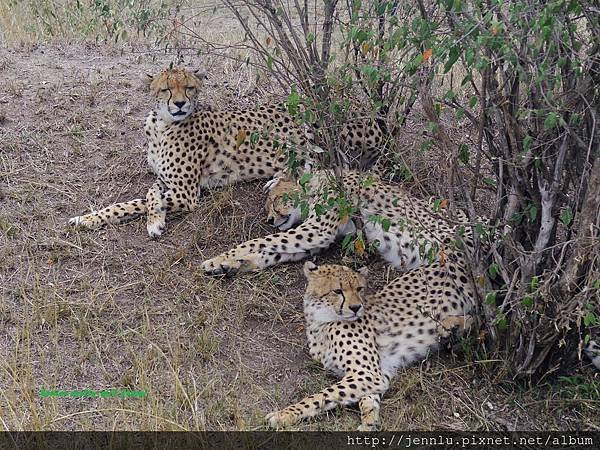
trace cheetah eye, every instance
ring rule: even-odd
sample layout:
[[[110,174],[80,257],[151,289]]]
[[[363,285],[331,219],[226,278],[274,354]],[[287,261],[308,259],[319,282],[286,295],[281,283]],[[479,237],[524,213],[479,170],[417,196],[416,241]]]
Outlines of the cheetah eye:
[[[333,292],[339,295],[341,295],[343,293],[342,289],[336,289],[334,290],[333,291]]]
[[[161,93],[165,93],[169,91],[169,89],[161,89],[160,91]]]
[[[358,292],[360,292],[364,291],[365,288],[363,286],[359,286],[357,289]]]
[[[189,90],[193,90],[196,88],[192,86],[189,86],[184,89]]]

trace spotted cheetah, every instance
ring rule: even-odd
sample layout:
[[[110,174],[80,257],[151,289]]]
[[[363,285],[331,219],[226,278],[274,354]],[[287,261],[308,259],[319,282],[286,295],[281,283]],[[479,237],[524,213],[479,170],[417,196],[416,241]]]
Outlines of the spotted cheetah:
[[[297,261],[328,247],[339,237],[355,230],[351,215],[355,212],[365,224],[364,231],[368,241],[375,244],[379,253],[392,265],[401,270],[410,270],[446,257],[458,246],[471,243],[470,227],[465,226],[467,219],[465,214],[459,211],[454,223],[449,222],[446,210],[432,202],[417,199],[408,194],[401,186],[386,183],[374,175],[349,170],[341,179],[345,190],[345,197],[330,202],[337,194],[331,183],[336,183],[327,171],[318,171],[308,183],[310,209],[307,219],[295,228],[290,228],[300,217],[299,211],[288,202],[287,207],[282,198],[285,192],[298,192],[299,188],[290,181],[284,179],[280,185],[272,183],[267,205],[270,222],[285,230],[265,237],[247,241],[224,253],[203,262],[202,267],[205,272],[212,275],[233,275],[239,272],[260,270],[278,263],[289,261]],[[340,203],[349,205],[344,212],[340,210]]]
[[[291,426],[302,419],[311,417],[340,405],[359,404],[361,419],[360,431],[376,430],[379,425],[380,397],[388,390],[391,379],[399,369],[425,357],[439,347],[440,340],[447,337],[455,330],[463,331],[471,326],[472,318],[469,314],[474,306],[474,289],[465,274],[465,269],[459,264],[437,263],[406,272],[375,294],[365,297],[366,280],[364,268],[357,272],[342,265],[316,265],[309,261],[304,264],[304,273],[308,283],[304,297],[304,314],[310,355],[342,380],[284,409],[268,414],[265,418],[272,428]]]
[[[590,341],[584,346],[584,351],[596,369],[600,370],[600,345],[594,341]]]
[[[155,106],[146,119],[145,130],[148,142],[147,163],[157,178],[145,197],[113,205],[86,215],[74,217],[69,220],[70,225],[96,229],[108,223],[118,224],[146,215],[148,234],[152,237],[159,237],[165,231],[166,213],[195,210],[201,188],[221,186],[236,182],[271,177],[287,169],[289,154],[294,153],[297,159],[302,159],[307,138],[305,130],[297,126],[282,105],[261,107],[256,110],[236,110],[214,111],[210,109],[195,110],[202,81],[199,74],[180,68],[166,70],[151,78],[148,88],[155,99]],[[372,152],[379,147],[383,139],[383,133],[378,125],[367,126],[363,123],[356,123],[345,127],[342,134],[345,144],[365,152]]]

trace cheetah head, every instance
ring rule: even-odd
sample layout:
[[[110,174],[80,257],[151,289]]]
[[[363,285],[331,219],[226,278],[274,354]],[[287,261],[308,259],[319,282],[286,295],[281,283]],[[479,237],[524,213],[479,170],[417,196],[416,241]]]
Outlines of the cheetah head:
[[[301,220],[301,215],[300,208],[294,206],[293,196],[301,191],[298,185],[293,181],[289,179],[282,179],[271,186],[266,200],[265,207],[267,214],[267,220],[269,224],[281,230],[287,230],[296,224]]]
[[[364,314],[364,302],[363,295],[366,284],[366,268],[362,268],[359,273],[343,265],[326,265],[318,266],[309,261],[304,264],[304,274],[308,282],[304,298],[304,309],[307,322],[328,322],[344,320],[351,321],[358,319]]]
[[[202,84],[202,80],[206,76],[196,71],[194,72],[179,68],[165,70],[158,74],[150,77],[150,90],[155,99],[155,110],[161,119],[167,122],[175,122],[183,120],[188,117],[194,112],[195,102]]]

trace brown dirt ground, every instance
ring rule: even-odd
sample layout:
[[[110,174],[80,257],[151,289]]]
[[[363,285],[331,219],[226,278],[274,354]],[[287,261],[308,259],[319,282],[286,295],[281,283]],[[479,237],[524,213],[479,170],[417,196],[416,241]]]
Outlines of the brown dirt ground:
[[[258,273],[224,280],[205,277],[198,269],[201,261],[246,239],[271,232],[264,221],[262,183],[242,184],[208,193],[198,211],[170,219],[165,237],[150,241],[142,221],[92,232],[70,230],[66,225],[67,218],[116,202],[142,196],[153,179],[146,171],[142,123],[151,104],[139,77],[171,63],[171,55],[133,47],[117,48],[78,44],[53,45],[0,50],[0,429],[69,430],[246,430],[263,429],[263,416],[334,382],[307,354],[303,332],[301,263],[285,265]],[[493,361],[476,361],[471,353],[439,355],[399,373],[382,405],[383,425],[388,429],[512,430],[517,429],[599,429],[598,400],[581,389],[558,384],[533,388],[496,379]],[[204,100],[215,107],[255,105],[269,86],[254,86],[232,63],[186,55],[186,65],[201,64],[210,70]],[[144,399],[116,399],[40,398],[39,389],[77,390],[123,388],[149,391]],[[339,409],[318,420],[299,425],[300,429],[356,429],[359,413]],[[370,263],[376,287],[394,276],[379,260]],[[586,364],[573,369],[586,386],[597,386],[598,378]],[[339,261],[339,249],[333,249],[317,261]]]

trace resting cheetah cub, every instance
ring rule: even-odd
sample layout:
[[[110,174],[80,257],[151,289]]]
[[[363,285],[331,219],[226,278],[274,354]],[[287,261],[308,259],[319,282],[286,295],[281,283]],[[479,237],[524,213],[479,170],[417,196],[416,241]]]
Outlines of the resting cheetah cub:
[[[340,265],[324,265],[319,267],[311,262],[306,262],[303,269],[308,282],[304,298],[304,313],[310,354],[342,380],[286,408],[269,414],[266,418],[272,428],[284,427],[333,408],[358,402],[361,414],[360,431],[373,430],[378,427],[381,396],[388,390],[390,380],[399,369],[425,357],[438,347],[440,339],[448,336],[457,327],[461,331],[470,327],[472,320],[468,314],[473,309],[474,289],[463,274],[463,267],[456,263],[436,264],[406,272],[375,294],[364,298],[363,293],[366,286],[365,274]]]

